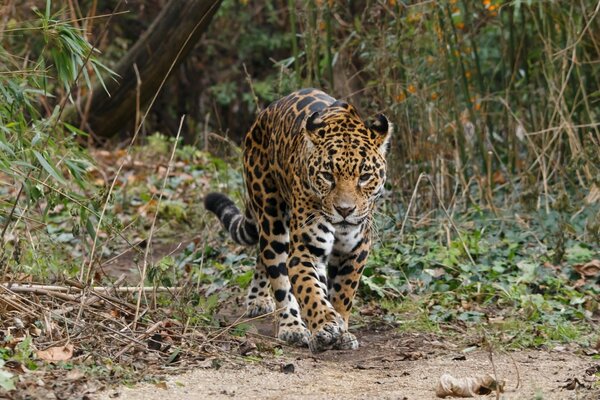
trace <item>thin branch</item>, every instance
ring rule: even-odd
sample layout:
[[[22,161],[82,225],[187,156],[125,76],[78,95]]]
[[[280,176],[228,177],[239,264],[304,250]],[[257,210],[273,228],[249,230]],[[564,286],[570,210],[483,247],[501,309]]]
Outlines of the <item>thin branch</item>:
[[[168,165],[166,170],[165,175],[156,206],[156,210],[152,222],[146,248],[145,251],[143,265],[140,280],[139,290],[137,298],[137,302],[133,324],[134,329],[135,329],[139,316],[140,304],[141,306],[142,290],[146,277],[148,262],[148,258],[151,247],[153,235],[154,234],[156,222],[160,208],[161,203],[166,185],[170,172],[183,125],[185,119],[185,115],[182,115],[179,126],[172,150]]]

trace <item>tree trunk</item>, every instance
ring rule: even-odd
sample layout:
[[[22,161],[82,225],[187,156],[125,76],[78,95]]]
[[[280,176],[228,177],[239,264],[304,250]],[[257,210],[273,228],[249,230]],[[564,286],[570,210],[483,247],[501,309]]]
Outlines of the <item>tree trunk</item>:
[[[114,69],[118,75],[115,80],[111,78],[105,80],[109,95],[99,83],[95,85],[91,99],[83,98],[79,104],[84,105],[90,100],[89,114],[86,119],[79,106],[67,110],[64,120],[93,132],[100,137],[110,137],[116,134],[128,123],[135,119],[136,112],[137,78],[134,65],[138,68],[141,84],[139,89],[140,107],[146,104],[158,90],[164,78],[173,71],[192,49],[209,25],[222,0],[170,0],[147,30]]]

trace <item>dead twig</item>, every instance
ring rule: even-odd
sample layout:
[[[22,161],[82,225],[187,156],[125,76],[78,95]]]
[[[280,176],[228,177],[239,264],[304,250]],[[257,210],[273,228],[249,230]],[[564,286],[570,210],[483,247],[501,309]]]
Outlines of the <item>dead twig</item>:
[[[403,234],[406,223],[411,210],[414,203],[421,179],[426,175],[425,173],[421,173],[418,178],[414,189],[410,199],[409,204],[405,213],[405,216],[403,220],[399,234],[400,239],[401,243],[403,240]]]
[[[143,265],[140,278],[139,291],[138,290],[137,302],[135,310],[135,316],[133,322],[133,328],[135,329],[139,316],[142,294],[147,271],[149,253],[152,246],[152,240],[160,207],[167,181],[173,161],[183,125],[185,119],[185,115],[182,115],[179,126],[172,150],[168,165],[157,202],[156,211],[153,218],[144,255]]]
[[[162,327],[163,326],[163,322],[162,321],[158,321],[146,329],[146,331],[137,337],[135,342],[132,342],[127,345],[120,350],[113,358],[113,359],[117,359],[132,347],[136,344],[142,343],[144,342],[140,342],[158,329]]]

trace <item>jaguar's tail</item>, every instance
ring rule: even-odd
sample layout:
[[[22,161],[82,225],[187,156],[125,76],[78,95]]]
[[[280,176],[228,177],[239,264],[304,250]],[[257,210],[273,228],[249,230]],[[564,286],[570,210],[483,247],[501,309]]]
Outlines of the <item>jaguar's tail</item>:
[[[233,240],[242,245],[253,245],[257,243],[259,238],[257,227],[247,211],[243,216],[232,200],[222,193],[209,193],[204,200],[204,204],[206,209],[216,214],[219,219],[226,230],[228,230]]]

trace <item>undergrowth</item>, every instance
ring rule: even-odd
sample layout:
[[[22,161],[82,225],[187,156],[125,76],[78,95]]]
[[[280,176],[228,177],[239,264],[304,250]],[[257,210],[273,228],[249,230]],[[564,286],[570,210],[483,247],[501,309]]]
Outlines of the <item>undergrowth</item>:
[[[519,348],[575,343],[590,354],[598,339],[600,285],[600,213],[597,148],[597,65],[592,58],[598,43],[590,33],[598,20],[590,2],[423,2],[406,8],[397,1],[375,2],[362,11],[313,1],[292,3],[283,10],[268,7],[270,25],[281,15],[296,22],[302,33],[266,36],[259,28],[253,34],[262,41],[249,47],[249,54],[265,48],[288,54],[269,74],[251,85],[262,101],[272,100],[281,91],[310,83],[344,93],[366,110],[385,109],[397,125],[387,194],[378,211],[375,244],[361,284],[354,329],[365,323],[360,311],[376,308],[379,321],[399,331],[479,335],[501,346]],[[227,192],[242,205],[243,191],[238,148],[226,142],[233,157],[227,160],[157,133],[125,148],[105,150],[84,146],[91,140],[85,132],[61,120],[62,110],[106,71],[88,37],[87,20],[68,18],[48,0],[44,11],[34,10],[34,19],[2,19],[0,33],[0,346],[0,387],[7,391],[20,382],[14,376],[41,367],[58,375],[80,367],[88,374],[134,379],[139,354],[151,355],[153,365],[174,365],[213,349],[227,349],[247,334],[249,324],[228,325],[227,314],[242,307],[239,301],[252,277],[255,251],[233,246],[214,218],[207,216],[199,201],[210,190]],[[223,82],[207,90],[221,106],[233,104],[240,89]],[[38,350],[73,345],[71,358],[56,364],[45,362]],[[358,99],[348,76],[341,90],[333,68],[345,66],[367,91]],[[111,288],[111,297],[96,304],[98,286]],[[35,293],[16,291],[12,284],[43,286]],[[249,5],[227,3],[221,17]],[[254,98],[244,96],[242,104],[254,114]],[[124,273],[117,286],[130,286],[127,292],[110,287]]]

